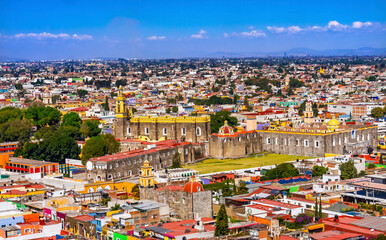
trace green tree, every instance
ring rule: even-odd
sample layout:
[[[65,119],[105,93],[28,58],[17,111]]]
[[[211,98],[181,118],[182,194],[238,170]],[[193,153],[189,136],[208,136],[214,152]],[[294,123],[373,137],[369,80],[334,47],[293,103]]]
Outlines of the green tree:
[[[108,147],[105,143],[101,135],[96,136],[92,137],[85,143],[85,144],[82,150],[82,155],[81,159],[83,164],[85,164],[85,162],[91,158],[96,157],[103,156],[108,153]]]
[[[319,202],[319,218],[322,219],[322,202],[321,197],[320,195]]]
[[[65,126],[72,126],[78,129],[79,129],[82,123],[82,121],[78,114],[74,112],[72,112],[65,114],[63,117],[62,124],[60,125]]]
[[[249,105],[248,98],[246,95],[244,98],[244,105],[247,106]]]
[[[289,83],[289,87],[292,88],[296,88],[304,86],[304,83],[303,82],[296,79],[290,79]]]
[[[171,113],[171,109],[170,108],[166,108],[166,113],[169,114]]]
[[[110,134],[104,134],[102,135],[101,135],[104,142],[108,148],[108,152],[106,153],[111,154],[116,153],[120,151],[120,142],[116,140],[114,135]]]
[[[263,179],[268,180],[284,178],[299,176],[299,171],[295,168],[293,164],[289,163],[282,163],[275,167],[275,168],[267,170]]]
[[[140,198],[140,194],[139,185],[137,184],[132,188],[131,192],[134,196],[137,200],[138,199]]]
[[[218,133],[220,126],[221,128],[224,124],[224,121],[228,121],[229,126],[233,127],[237,125],[237,121],[238,122],[236,117],[232,117],[230,112],[222,110],[214,114],[211,114],[210,117],[211,129],[211,133]]]
[[[122,209],[121,208],[121,207],[117,202],[115,205],[111,207],[111,211],[114,211]]]
[[[97,120],[88,120],[84,122],[83,123],[80,128],[80,131],[84,138],[85,137],[90,137],[97,136],[101,131],[101,129],[99,127],[99,121]]]
[[[293,88],[289,88],[287,93],[287,97],[288,96],[294,95],[294,93],[292,89]]]
[[[239,97],[236,93],[233,97],[233,104],[237,104],[237,99],[238,101]]]
[[[328,168],[327,167],[319,166],[315,165],[312,170],[312,176],[321,176],[327,172],[328,170]]]
[[[376,240],[386,240],[386,236],[383,234],[379,234],[378,236],[377,234]]]
[[[79,157],[80,149],[77,144],[74,138],[74,134],[77,134],[73,127],[60,127],[54,131],[47,131],[43,136],[43,140],[38,143],[26,143],[24,146],[22,156],[26,158],[31,158],[39,160],[43,160],[51,162],[55,162],[64,163],[66,158],[78,159]]]
[[[79,91],[78,89],[76,93],[79,97],[80,98],[84,98],[88,93],[88,91],[87,90],[79,89]]]
[[[303,101],[299,107],[298,112],[299,116],[303,116],[303,111],[305,110],[306,106],[306,101]]]
[[[319,213],[318,210],[318,200],[316,196],[315,200],[314,213],[315,218],[316,216],[317,218]]]
[[[181,162],[180,155],[177,149],[173,157],[172,167],[170,168],[181,168]]]
[[[105,99],[105,101],[102,105],[102,106],[105,111],[109,111],[109,103],[108,96],[106,96]]]
[[[179,112],[178,111],[178,107],[177,106],[173,106],[172,108],[172,112],[175,113]]]
[[[379,164],[383,165],[383,158],[382,153],[379,158]]]
[[[341,177],[343,180],[348,179],[356,178],[358,175],[357,169],[355,167],[353,162],[351,161],[347,161],[349,162],[343,163],[341,164],[339,168],[341,172]]]
[[[36,107],[32,107],[28,108],[25,112],[25,118],[31,120],[33,125],[34,125],[38,128],[44,127],[45,126],[49,126],[56,125],[60,122],[61,112],[56,109],[51,107],[37,106]]]
[[[32,126],[30,121],[25,119],[17,119],[1,124],[0,127],[0,141],[3,142],[8,142],[17,141],[24,142],[29,140],[31,134]]]
[[[23,113],[19,108],[11,107],[0,108],[0,124],[2,124],[8,122],[9,120],[18,119],[22,119],[23,115]]]
[[[377,167],[376,166],[374,163],[370,163],[367,167],[368,169],[372,169]]]
[[[229,231],[228,218],[225,206],[226,205],[222,204],[219,211],[217,215],[215,226],[215,231],[214,235],[215,237],[224,236],[229,234]]]
[[[377,107],[371,110],[371,115],[375,118],[377,119],[385,115],[384,114],[383,108],[379,107]]]

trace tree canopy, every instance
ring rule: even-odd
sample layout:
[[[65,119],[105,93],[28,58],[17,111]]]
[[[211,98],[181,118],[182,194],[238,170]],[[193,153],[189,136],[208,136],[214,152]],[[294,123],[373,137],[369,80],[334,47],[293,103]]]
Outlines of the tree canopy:
[[[328,170],[328,168],[327,167],[319,166],[315,165],[313,168],[312,172],[312,176],[321,176],[327,172]]]
[[[10,107],[6,107],[1,109],[0,110],[0,124],[2,124],[8,122],[9,120],[18,119],[22,119],[23,115],[22,110],[18,109],[20,108]]]
[[[116,141],[114,136],[110,134],[106,134],[104,135],[99,134],[99,135],[92,137],[88,140],[86,142],[82,150],[82,155],[81,159],[84,164],[88,159],[95,157],[103,156],[107,154],[112,154],[118,152],[120,149],[120,144],[117,140]]]
[[[80,131],[84,138],[85,137],[90,137],[97,136],[101,131],[101,129],[99,127],[99,121],[97,120],[86,120],[80,127]]]
[[[215,226],[215,231],[214,235],[215,237],[224,236],[229,234],[229,231],[228,218],[225,206],[226,205],[222,204],[219,211],[217,215]]]
[[[57,125],[60,121],[61,114],[60,111],[52,107],[36,106],[37,107],[32,107],[28,108],[25,112],[25,118],[31,120],[33,125],[34,125],[38,128],[40,128],[49,125],[47,126]]]
[[[29,120],[23,119],[14,119],[14,120],[6,122],[2,124],[0,124],[0,141],[3,142],[7,142],[18,141],[22,142],[26,141],[30,138],[32,127],[31,123]]]
[[[342,163],[339,168],[341,172],[341,177],[343,180],[348,179],[350,179],[358,177],[358,172],[354,165],[353,161],[349,161],[345,163]]]
[[[15,155],[19,155],[19,154],[26,158],[49,161],[54,162],[64,163],[66,158],[78,159],[78,156],[80,152],[80,148],[78,147],[77,142],[74,138],[76,134],[76,130],[72,127],[59,127],[58,129],[50,128],[45,131],[42,135],[43,141],[35,143],[28,142],[24,143],[23,148],[18,151],[18,154],[15,151]]]
[[[228,121],[228,125],[232,127],[234,127],[236,126],[238,122],[236,117],[232,117],[230,112],[222,110],[214,114],[211,114],[210,117],[211,129],[211,133],[218,133],[219,129],[223,126],[225,121]]]
[[[170,168],[181,168],[181,162],[180,155],[177,149],[173,157],[172,167]]]
[[[275,167],[275,168],[267,170],[264,177],[263,176],[262,180],[270,180],[275,179],[286,178],[290,177],[299,176],[299,171],[295,168],[293,164],[289,163],[282,163]]]
[[[82,121],[78,114],[74,112],[69,112],[71,113],[68,113],[63,116],[62,123],[61,125],[64,126],[72,126],[78,129],[79,129],[82,123]]]

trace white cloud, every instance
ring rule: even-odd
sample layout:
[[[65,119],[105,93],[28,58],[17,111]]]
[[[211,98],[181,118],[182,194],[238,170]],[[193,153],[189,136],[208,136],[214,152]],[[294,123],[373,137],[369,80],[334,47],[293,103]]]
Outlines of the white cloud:
[[[356,29],[361,28],[369,27],[373,25],[374,24],[370,22],[366,22],[356,21],[357,22],[353,22],[352,27],[354,28],[358,28]]]
[[[40,40],[49,39],[66,39],[85,40],[90,40],[94,38],[90,35],[84,34],[75,34],[71,35],[66,33],[62,33],[56,34],[44,32],[42,33],[19,33],[9,37],[12,37],[10,38],[22,39],[27,38],[31,38]]]
[[[303,31],[303,29],[298,26],[291,26],[286,28],[284,27],[268,26],[267,29],[272,32],[275,33],[297,33]]]
[[[303,29],[298,26],[290,26],[292,27],[288,27],[287,30],[288,32],[292,33],[296,33],[302,31]]]
[[[240,36],[247,37],[251,37],[256,38],[261,37],[265,37],[266,35],[265,33],[259,30],[253,30],[249,32],[242,32],[241,31]]]
[[[331,21],[330,20],[326,26],[320,26],[316,25],[302,28],[298,26],[282,27],[272,26],[268,26],[267,28],[270,32],[278,34],[283,33],[291,33],[308,32],[306,31],[313,32],[317,32],[334,31],[338,32],[339,31],[352,31],[357,29],[366,28],[372,27],[373,28],[379,27],[379,23],[378,25],[374,23],[370,22],[361,22],[359,21],[353,22],[351,26],[342,24],[335,20]]]
[[[253,30],[249,32],[239,32],[241,33],[234,32],[230,34],[226,33],[223,34],[225,38],[232,37],[230,36],[239,37],[254,38],[265,37],[266,35],[263,31],[259,30]]]
[[[72,37],[72,39],[83,40],[91,40],[94,38],[90,35],[84,34],[83,35],[73,34]]]
[[[330,21],[327,26],[328,31],[329,30],[336,31],[340,31],[348,29],[348,26],[346,25],[341,24],[338,22],[334,20],[335,21]]]
[[[274,27],[268,26],[267,29],[272,32],[277,33],[281,33],[286,32],[286,28],[282,27],[278,27],[272,26]]]
[[[146,38],[149,40],[163,40],[167,38],[164,36],[151,36]]]
[[[191,38],[195,38],[202,39],[207,37],[205,36],[204,36],[207,32],[205,30],[201,29],[198,34],[193,34],[192,33]]]

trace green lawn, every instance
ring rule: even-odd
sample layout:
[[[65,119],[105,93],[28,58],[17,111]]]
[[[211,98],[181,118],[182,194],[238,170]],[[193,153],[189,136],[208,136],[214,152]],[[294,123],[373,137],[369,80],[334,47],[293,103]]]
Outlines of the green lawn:
[[[290,161],[293,161],[297,159],[301,160],[310,158],[311,157],[298,156],[275,154],[263,153],[265,154],[257,154],[257,155],[244,158],[236,159],[223,159],[225,160],[217,159],[208,159],[198,163],[186,165],[182,166],[185,168],[188,168],[196,170],[200,172],[200,174],[233,170],[237,169],[241,169],[271,165],[278,164]]]

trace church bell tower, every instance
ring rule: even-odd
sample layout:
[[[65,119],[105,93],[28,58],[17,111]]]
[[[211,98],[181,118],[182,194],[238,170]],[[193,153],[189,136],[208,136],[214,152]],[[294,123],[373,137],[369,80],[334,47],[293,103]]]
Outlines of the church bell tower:
[[[128,123],[127,114],[126,99],[123,93],[122,85],[121,87],[120,85],[118,92],[118,94],[115,100],[116,101],[115,114],[114,134],[117,138],[121,139],[125,138],[126,135],[125,135]]]

